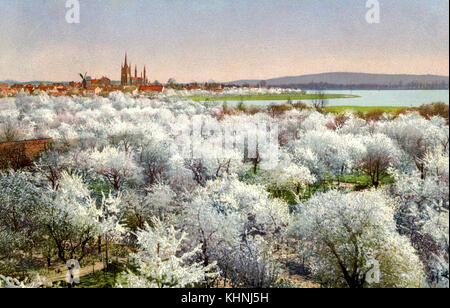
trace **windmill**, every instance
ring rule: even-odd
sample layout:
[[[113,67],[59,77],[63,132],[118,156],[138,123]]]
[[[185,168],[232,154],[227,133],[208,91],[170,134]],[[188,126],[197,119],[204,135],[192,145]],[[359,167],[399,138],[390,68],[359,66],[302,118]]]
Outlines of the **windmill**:
[[[83,89],[86,89],[87,83],[86,79],[87,71],[84,75],[80,73],[79,75],[82,79],[82,85]]]

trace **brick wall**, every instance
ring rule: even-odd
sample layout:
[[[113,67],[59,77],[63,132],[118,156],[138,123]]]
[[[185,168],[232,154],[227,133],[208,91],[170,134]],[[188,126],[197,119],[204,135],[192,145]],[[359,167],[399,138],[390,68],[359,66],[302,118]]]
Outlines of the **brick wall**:
[[[48,149],[53,139],[37,139],[35,140],[18,141],[8,142],[0,142],[0,169],[4,169],[9,168],[18,169],[30,165],[34,159],[36,159],[40,153]]]

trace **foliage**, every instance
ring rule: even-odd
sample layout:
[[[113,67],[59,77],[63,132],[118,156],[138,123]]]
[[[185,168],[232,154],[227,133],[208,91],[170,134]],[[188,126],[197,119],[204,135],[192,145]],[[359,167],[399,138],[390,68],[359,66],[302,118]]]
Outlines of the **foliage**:
[[[288,89],[253,89],[231,88],[215,91],[215,84],[208,84],[208,91],[199,89],[196,95],[231,96],[239,101],[241,95],[254,95],[266,99],[271,95],[291,100],[287,104],[264,108],[241,105],[237,107],[188,99],[193,92],[182,90],[178,85],[164,93],[148,97],[114,91],[107,97],[50,97],[45,94],[29,96],[24,93],[1,101],[6,111],[0,114],[0,129],[10,126],[19,129],[21,139],[53,138],[53,147],[29,164],[15,167],[8,163],[0,174],[0,275],[11,277],[7,285],[17,285],[45,267],[61,266],[69,259],[82,260],[81,264],[101,260],[109,263],[102,279],[95,273],[88,276],[86,286],[115,286],[118,280],[123,287],[215,286],[218,281],[236,287],[273,287],[286,279],[285,256],[303,261],[301,274],[312,271],[322,287],[421,287],[425,277],[429,287],[448,287],[448,232],[449,186],[448,155],[449,149],[448,108],[440,104],[395,112],[390,108],[370,112],[372,107],[357,108],[362,113],[340,112],[347,109],[320,106],[326,97],[317,93],[317,110],[295,100],[297,95],[304,97],[305,92]],[[118,247],[122,248],[118,262],[123,264],[133,251],[134,262],[122,276],[109,272]],[[380,282],[371,282],[372,265],[376,260],[380,266]],[[268,124],[276,126],[278,134],[270,145],[263,139],[271,129]],[[13,154],[0,148],[10,161]],[[271,155],[278,156],[278,161],[270,162]]]
[[[210,264],[206,266],[196,262],[188,263],[198,252],[201,249],[198,247],[191,251],[178,255],[182,242],[185,240],[186,234],[175,230],[172,226],[167,227],[162,222],[157,219],[153,219],[152,222],[153,227],[146,225],[144,230],[137,231],[137,242],[139,246],[139,252],[133,255],[137,266],[137,274],[130,271],[123,274],[124,284],[119,283],[119,287],[125,286],[131,288],[154,288],[181,287],[191,286],[204,283],[217,274],[212,272],[216,264]]]
[[[392,170],[396,181],[390,192],[396,197],[398,204],[396,215],[397,224],[401,233],[409,237],[419,253],[426,266],[428,283],[433,287],[449,287],[449,163],[448,154],[438,150],[425,156],[425,178],[418,172],[407,174]]]
[[[302,205],[293,232],[297,234],[298,238],[311,244],[306,247],[312,251],[313,264],[312,268],[316,277],[326,287],[348,287],[352,288],[371,287],[421,287],[423,283],[423,274],[422,265],[408,239],[398,234],[394,220],[394,213],[389,200],[381,192],[371,191],[347,194],[335,191],[331,191],[324,194],[318,194]],[[370,280],[371,270],[379,270],[379,280]]]
[[[287,204],[278,200],[272,200],[262,186],[244,184],[235,178],[231,178],[208,182],[205,188],[200,190],[195,198],[185,206],[185,225],[190,235],[191,245],[201,245],[202,257],[206,265],[216,260],[220,268],[226,276],[232,279],[232,283],[239,286],[253,287],[262,286],[268,287],[276,278],[273,260],[268,260],[268,256],[272,254],[273,248],[269,243],[282,239],[290,219]],[[247,260],[242,256],[250,254]]]

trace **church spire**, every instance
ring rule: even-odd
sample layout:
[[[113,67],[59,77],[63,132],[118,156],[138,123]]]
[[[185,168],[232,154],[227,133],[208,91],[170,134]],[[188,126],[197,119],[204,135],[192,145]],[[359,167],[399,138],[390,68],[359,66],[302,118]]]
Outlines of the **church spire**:
[[[144,83],[147,83],[146,72],[146,67],[144,64],[144,72],[143,75],[144,73],[143,79],[144,77]]]
[[[127,66],[127,53],[125,53],[125,66]]]

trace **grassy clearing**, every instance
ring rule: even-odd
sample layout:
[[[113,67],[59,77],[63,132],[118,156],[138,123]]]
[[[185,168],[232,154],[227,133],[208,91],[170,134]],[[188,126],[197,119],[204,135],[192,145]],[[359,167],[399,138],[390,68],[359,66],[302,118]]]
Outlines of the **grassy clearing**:
[[[359,97],[354,95],[338,94],[277,94],[267,94],[263,95],[238,95],[216,96],[194,96],[190,97],[191,100],[198,101],[251,101],[266,100],[281,101],[307,100],[328,99],[351,98],[355,98]]]
[[[374,187],[371,180],[370,176],[366,174],[358,172],[346,174],[339,176],[330,174],[326,175],[323,181],[303,187],[296,195],[294,187],[278,187],[271,185],[267,185],[267,190],[273,198],[278,198],[284,200],[291,206],[295,206],[297,203],[297,198],[302,201],[308,201],[314,194],[327,192],[331,189],[336,189],[358,191],[370,189]],[[263,182],[269,176],[266,172],[257,167],[256,175],[252,167],[240,180],[249,184],[255,184]],[[382,186],[394,183],[394,178],[388,175],[380,175],[380,186]]]
[[[120,279],[121,275],[126,269],[125,264],[121,263],[114,262],[108,265],[108,269],[104,269],[95,271],[88,274],[84,276],[80,277],[80,283],[75,285],[74,288],[113,288]],[[59,287],[66,288],[68,287],[67,282],[63,280],[59,282]]]
[[[331,106],[329,107],[325,107],[326,111],[330,112],[331,113],[343,113],[348,112],[355,113],[360,112],[381,111],[389,113],[395,113],[399,112],[408,107],[394,106]]]
[[[353,174],[348,174],[338,177],[333,181],[339,181],[342,183],[353,184],[354,186],[353,190],[359,190],[368,189],[372,187],[371,177],[366,174],[360,173],[351,173]],[[394,183],[394,179],[392,176],[386,175],[381,175],[380,178],[380,185],[385,185]]]

